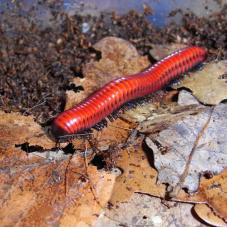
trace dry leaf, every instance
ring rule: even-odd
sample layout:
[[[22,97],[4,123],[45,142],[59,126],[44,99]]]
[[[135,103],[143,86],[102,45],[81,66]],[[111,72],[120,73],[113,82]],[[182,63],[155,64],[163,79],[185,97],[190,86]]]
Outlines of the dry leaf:
[[[118,118],[118,119],[112,122],[108,122],[108,126],[99,131],[94,132],[94,138],[96,142],[95,146],[100,150],[108,150],[106,149],[113,147],[111,146],[118,147],[122,147],[120,146],[126,143],[132,128],[135,126],[132,124],[130,124]]]
[[[61,160],[56,160],[44,158],[40,158],[34,162],[34,155],[30,155],[26,161],[31,159],[34,163],[29,163],[18,166],[9,163],[9,166],[1,169],[0,178],[0,190],[1,200],[0,217],[2,226],[12,226],[16,223],[21,226],[39,226],[58,225],[67,226],[90,225],[96,219],[102,208],[107,202],[110,196],[114,182],[115,175],[102,171],[97,171],[96,167],[92,166],[86,166],[83,158],[78,154],[71,160],[69,165],[68,160],[69,156],[65,154]]]
[[[141,141],[137,140],[138,141],[134,142],[136,145],[120,151],[118,160],[116,162],[116,166],[122,169],[122,175],[118,176],[115,183],[112,196],[111,195],[110,203],[114,204],[125,201],[130,198],[133,193],[136,192],[148,193],[148,194],[161,197],[164,197],[165,193],[165,185],[157,185],[156,183],[157,171],[151,167],[148,159],[141,146]]]
[[[210,208],[205,204],[197,204],[194,206],[194,210],[199,217],[204,221],[210,225],[214,226],[223,227],[227,227],[227,223],[225,223],[222,219],[217,216],[212,212],[211,208]]]
[[[157,171],[152,168],[153,161],[152,158],[152,154],[148,151],[144,152],[143,149],[139,148],[139,141],[136,141],[134,147],[129,148],[120,152],[119,153],[119,158],[116,162],[116,164],[122,171],[122,175],[118,176],[115,183],[112,196],[111,195],[110,203],[114,205],[114,209],[118,206],[123,202],[125,203],[135,192],[145,193],[156,197],[165,198],[166,192],[166,186],[162,184],[157,184]],[[194,194],[187,194],[184,190],[180,190],[179,194],[172,200],[179,201],[191,203],[207,203],[218,216],[223,218],[227,218],[226,209],[227,199],[226,190],[227,174],[227,170],[218,175],[210,179],[202,178],[200,184],[198,191]]]
[[[216,174],[221,172],[226,167],[227,161],[227,145],[226,141],[227,129],[227,105],[221,104],[215,108],[212,114],[209,108],[207,110],[194,116],[188,116],[172,125],[168,128],[162,131],[156,136],[151,136],[146,138],[146,144],[154,151],[154,164],[158,171],[159,172],[158,177],[159,182],[166,183],[175,188],[179,183],[182,188],[186,188],[191,192],[195,192],[198,188],[200,176],[204,172],[208,171]],[[208,124],[196,146],[192,155],[194,144],[198,136],[208,121]]]
[[[47,136],[45,132],[44,132],[39,124],[37,124],[31,116],[23,116],[19,113],[6,113],[2,111],[0,111],[0,129],[1,127],[0,134],[1,139],[0,142],[0,150],[4,150],[10,148],[15,148],[15,145],[18,144],[29,143],[29,145],[37,145],[43,148],[48,149],[54,147],[55,143],[50,139]]]
[[[199,103],[197,99],[189,92],[185,90],[181,90],[179,93],[178,98],[178,105],[182,106],[191,105],[199,105]]]
[[[225,169],[222,173],[216,176],[210,177],[212,178],[208,179],[203,178],[201,181],[200,186],[196,194],[193,194],[187,197],[183,196],[179,196],[179,197],[183,202],[186,198],[187,201],[194,201],[206,203],[211,207],[213,212],[217,215],[222,218],[227,222],[227,211],[226,207],[227,201],[227,183],[226,185],[227,179],[227,169]]]
[[[115,179],[115,175],[108,173],[104,171],[97,171],[96,167],[90,166],[87,171],[89,178],[86,187],[81,187],[75,179],[72,183],[74,185],[70,189],[69,198],[65,204],[66,205],[61,219],[60,218],[59,222],[61,226],[90,226],[97,218],[104,208],[110,197],[114,184]],[[79,197],[75,197],[76,193],[78,196],[78,192],[80,193]]]
[[[195,97],[202,102],[206,104],[214,105],[218,104],[225,99],[227,99],[227,86],[226,79],[221,76],[227,73],[227,61],[225,60],[226,61],[215,62],[206,64],[202,70],[190,73],[190,77],[186,77],[179,85],[174,86],[174,88],[176,88],[185,87],[190,89]]]

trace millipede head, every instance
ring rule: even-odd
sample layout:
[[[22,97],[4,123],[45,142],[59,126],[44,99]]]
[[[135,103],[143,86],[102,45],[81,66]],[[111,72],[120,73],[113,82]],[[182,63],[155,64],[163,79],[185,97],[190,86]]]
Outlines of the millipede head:
[[[69,136],[68,135],[68,134],[64,129],[60,127],[56,124],[52,123],[51,129],[51,133],[53,136],[57,141],[61,138]]]

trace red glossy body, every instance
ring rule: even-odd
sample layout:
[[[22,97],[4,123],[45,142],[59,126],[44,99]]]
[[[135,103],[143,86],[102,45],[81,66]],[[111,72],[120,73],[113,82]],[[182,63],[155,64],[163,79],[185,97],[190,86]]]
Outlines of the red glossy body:
[[[53,135],[57,138],[63,137],[67,135],[74,134],[83,130],[90,128],[117,109],[124,103],[129,101],[149,94],[162,88],[172,80],[176,78],[204,60],[206,56],[206,52],[203,48],[197,47],[189,47],[177,51],[163,59],[149,68],[147,70],[134,75],[127,76],[111,81],[91,95],[79,104],[70,109],[63,112],[54,119],[52,126]]]

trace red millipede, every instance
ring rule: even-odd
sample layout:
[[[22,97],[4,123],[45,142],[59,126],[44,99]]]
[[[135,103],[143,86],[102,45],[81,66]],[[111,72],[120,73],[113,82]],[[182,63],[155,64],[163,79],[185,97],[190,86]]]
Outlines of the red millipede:
[[[108,83],[88,97],[83,101],[72,108],[60,113],[54,120],[52,124],[52,132],[56,139],[67,137],[69,136],[90,128],[112,113],[113,111],[117,109],[123,104],[134,99],[136,99],[154,92],[162,88],[172,80],[177,78],[180,74],[184,73],[193,67],[205,60],[206,56],[206,50],[200,47],[192,46],[177,51],[166,57],[144,71],[136,74],[118,78]]]

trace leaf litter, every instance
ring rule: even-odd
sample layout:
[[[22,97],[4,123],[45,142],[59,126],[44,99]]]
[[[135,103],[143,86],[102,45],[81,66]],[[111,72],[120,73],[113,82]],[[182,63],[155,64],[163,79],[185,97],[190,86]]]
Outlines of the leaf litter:
[[[193,208],[197,215],[202,219],[208,224],[214,226],[218,226],[225,227],[227,226],[226,222],[225,222],[212,212],[212,209],[210,208],[205,204],[196,204]]]
[[[55,143],[48,138],[41,128],[32,118],[13,113],[2,113],[1,126],[4,130],[2,133],[1,154],[1,193],[2,197],[1,216],[4,225],[11,225],[13,220],[22,225],[31,224],[41,225],[46,224],[57,224],[70,226],[81,225],[89,225],[94,221],[110,198],[116,174],[103,170],[99,170],[89,162],[92,160],[93,155],[89,158],[86,153],[86,161],[83,157],[84,152],[72,155],[62,153],[62,149],[54,148]],[[100,132],[95,132],[94,135],[98,149],[106,150],[122,141],[123,144],[127,139],[130,131],[129,124],[119,119],[112,123],[110,122],[109,127]],[[134,51],[133,64],[129,61],[128,73],[133,71],[133,65],[142,70],[141,60],[136,65],[135,63],[140,57],[136,52],[135,48],[131,46],[132,52]],[[41,151],[35,149],[28,155],[18,147],[14,145],[26,144],[35,148],[41,148]],[[78,143],[78,139],[74,144],[76,148],[87,150],[83,140]],[[125,41],[115,38],[111,38],[114,44],[116,39],[119,46],[123,45],[132,45]],[[14,204],[24,204],[15,209],[13,213],[11,211]],[[122,68],[127,74],[127,62],[126,60]],[[148,62],[147,57],[141,57],[142,61]],[[55,149],[57,155],[53,155],[52,149]],[[115,74],[121,75],[121,71]],[[138,70],[134,68],[134,73]],[[38,154],[44,150],[46,152]],[[122,54],[122,58],[126,57]]]
[[[190,195],[190,199],[189,197],[187,198],[192,200],[190,201],[199,201],[208,205],[216,216],[216,218],[220,218],[227,222],[227,213],[226,208],[227,198],[226,194],[227,188],[226,184],[227,176],[227,171],[226,169],[223,171],[218,175],[214,176],[202,177],[199,189],[198,189],[197,193]],[[197,212],[199,212],[198,209],[199,209],[198,207]],[[183,196],[182,199],[184,200]],[[187,201],[186,197],[185,198]]]
[[[188,116],[172,125],[155,136],[147,137],[146,140],[146,144],[153,150],[155,166],[157,168],[159,173],[158,178],[160,182],[169,184],[170,186],[175,187],[179,184],[181,184],[181,188],[187,188],[191,192],[196,192],[198,188],[199,184],[200,175],[208,171],[212,174],[218,174],[226,168],[227,152],[227,145],[226,141],[227,129],[225,126],[227,123],[227,106],[224,104],[220,104],[213,109],[209,108],[201,113],[193,116]],[[167,151],[164,154],[160,151],[161,147],[166,147]]]
[[[142,105],[131,111],[131,115],[126,113],[115,122],[109,122],[109,126],[100,132],[94,132],[95,144],[101,153],[108,151],[112,147],[116,155],[111,164],[122,169],[122,174],[116,178],[115,174],[97,170],[96,166],[91,165],[92,155],[87,161],[78,154],[72,156],[68,155],[60,155],[60,160],[52,158],[46,161],[42,156],[28,156],[24,153],[19,160],[12,161],[11,165],[6,166],[1,173],[1,182],[3,182],[1,190],[4,200],[2,205],[3,219],[6,225],[12,224],[12,218],[22,224],[34,223],[39,224],[47,223],[74,226],[78,224],[85,225],[93,223],[108,201],[115,206],[119,202],[126,201],[136,192],[146,193],[162,198],[166,197],[166,185],[155,182],[160,178],[161,170],[153,168],[158,164],[157,160],[152,160],[152,155],[145,152],[142,143],[145,134],[147,146],[152,133],[160,132],[155,139],[164,139],[160,142],[162,148],[169,147],[169,143],[165,145],[165,140],[161,133],[167,136],[173,134],[165,134],[165,130],[170,130],[176,122],[181,121],[188,117],[193,119],[197,116],[203,116],[200,122],[194,122],[193,126],[203,127],[210,115],[214,126],[210,129],[213,136],[217,126],[222,127],[225,120],[226,105],[222,104],[216,107],[211,116],[209,111],[211,108],[198,105],[178,106],[173,101],[170,108],[152,103]],[[134,73],[140,71],[146,67],[148,63],[147,59],[136,54],[131,44],[119,39],[111,37],[103,40],[96,46],[98,50],[103,51],[113,42],[113,49],[103,55],[108,59],[102,59],[97,62],[92,62],[85,66],[84,72],[87,76],[79,81],[85,88],[88,84],[88,89],[72,96],[69,93],[67,108],[79,102],[85,96],[96,89],[96,82],[106,78],[110,80],[120,75]],[[195,178],[191,179],[192,184],[182,184],[174,199],[177,201],[202,202],[206,203],[216,211],[221,218],[226,218],[223,210],[226,193],[219,194],[215,191],[212,198],[216,198],[221,195],[221,199],[211,200],[208,192],[206,197],[194,197],[181,190],[185,186],[192,191],[196,191],[199,185],[198,174],[204,171],[202,167]],[[33,141],[33,136],[40,133],[40,128],[31,120],[31,141],[28,138],[26,133],[16,137],[15,142],[7,141],[7,135],[12,136],[14,131],[17,126],[7,129],[1,148],[6,150],[1,159],[4,163],[8,152],[15,154],[19,150],[13,147],[19,137],[19,144],[27,142],[48,149],[54,144],[43,142],[48,140],[45,136]],[[129,143],[129,149],[123,146],[126,142],[136,124],[140,135],[138,140],[135,139]],[[168,123],[160,126],[160,120],[155,123],[153,121],[154,117],[158,118],[165,114],[167,119],[171,119]],[[220,173],[226,163],[222,162],[217,166],[212,166],[215,174]],[[121,50],[121,45],[130,47],[128,52],[131,57],[125,56],[125,54],[114,50]],[[20,207],[11,214],[11,210],[14,204],[24,204],[25,212],[21,211]],[[188,146],[192,148],[199,130],[194,133]],[[169,155],[170,150],[165,148],[161,156]],[[17,170],[17,163],[23,164],[27,167]],[[177,181],[170,178],[171,182],[163,181],[175,186]],[[72,142],[76,148],[79,143],[83,148],[84,142]],[[201,139],[208,140],[209,135],[201,134]],[[212,160],[216,163],[220,158],[215,154]],[[219,147],[218,141],[212,140],[215,145],[211,148]],[[160,147],[154,151],[154,158],[160,151]],[[27,124],[22,124],[21,130],[27,128]],[[187,132],[187,123],[181,134]],[[220,145],[226,145],[222,136]],[[223,177],[224,181],[220,183],[219,188],[223,186],[226,176]],[[10,120],[4,123],[14,125]],[[201,145],[199,149],[205,149],[199,139]],[[173,159],[168,159],[169,163],[173,163]],[[200,169],[202,161],[197,163]],[[224,128],[220,134],[225,135]],[[189,156],[185,155],[184,159],[188,160]],[[198,192],[205,189],[199,187]],[[100,80],[94,79],[101,75]],[[150,125],[156,125],[155,130]],[[111,213],[106,217],[113,217]],[[140,127],[146,123],[146,127]],[[6,127],[3,122],[2,127]],[[67,194],[65,189],[67,184]],[[122,57],[123,61],[118,60]],[[200,160],[204,157],[199,156]]]
[[[120,150],[118,158],[115,162],[118,167],[123,170],[123,174],[117,177],[110,202],[113,206],[121,201],[126,201],[131,197],[134,192],[140,192],[147,193],[151,195],[158,196],[164,198],[166,193],[165,188],[162,184],[158,186],[156,183],[157,177],[157,172],[151,169],[151,164],[147,159],[142,148],[139,148],[138,144],[141,142],[135,142],[135,147],[128,149],[124,150]],[[148,103],[148,104],[140,106],[132,110],[127,111],[121,118],[129,122],[140,123],[137,128],[141,133],[141,125],[145,122],[152,122],[151,118],[154,113],[163,120],[162,115],[160,115],[160,112],[167,112],[165,108],[158,108],[158,106],[153,103]],[[187,103],[183,102],[181,97],[181,103],[182,107],[172,107],[171,112],[176,114],[179,119],[183,119],[188,116],[198,115],[208,111],[207,116],[209,118],[209,112],[207,107],[200,105],[198,105],[198,101],[194,98],[194,99],[189,95],[190,99],[194,101],[188,101],[188,99],[185,99]],[[189,196],[180,188],[179,196],[175,195],[176,196],[175,200],[180,201],[187,201],[191,202],[193,199]],[[171,118],[167,113],[166,119],[171,119],[168,125],[175,123],[177,119],[173,117]],[[220,173],[224,168],[226,166],[221,166],[219,169],[217,165],[217,171],[215,171],[216,174]],[[142,133],[151,133],[152,130],[149,132],[149,127],[145,128]],[[200,202],[208,202],[198,198],[194,200],[195,203]],[[207,117],[201,124],[206,123]],[[199,178],[197,178],[197,186],[198,188]],[[215,112],[217,118],[218,113]],[[220,126],[223,122],[219,122]],[[156,130],[160,130],[159,126]],[[223,103],[223,108],[226,108]],[[190,145],[193,145],[193,140]],[[171,158],[169,162],[172,162]],[[222,199],[224,196],[222,193]],[[224,165],[224,162],[221,164]],[[168,126],[162,127],[164,128]]]
[[[114,181],[114,175],[103,171],[99,171],[93,166],[86,167],[82,164],[84,159],[79,155],[74,155],[70,162],[69,168],[67,172],[67,190],[65,193],[65,172],[68,165],[68,159],[64,159],[60,161],[52,161],[46,162],[46,159],[41,159],[32,164],[28,165],[24,164],[25,170],[11,172],[13,168],[9,167],[7,172],[2,170],[0,175],[1,185],[1,210],[0,214],[2,226],[10,226],[16,223],[22,226],[27,225],[52,225],[57,224],[70,226],[74,226],[80,223],[81,225],[90,224],[97,218],[93,215],[99,213],[101,209],[100,206],[108,201]],[[89,179],[83,172],[92,175],[92,184],[94,188],[91,191]],[[98,204],[94,197],[94,193],[100,199]],[[20,167],[14,164],[15,168]]]
[[[203,66],[203,70],[196,72],[196,76],[192,75],[195,73],[190,74],[190,77],[186,77],[182,82],[182,83],[173,87],[177,88],[184,87],[190,89],[195,97],[201,102],[205,104],[213,105],[217,105],[218,104],[222,101],[227,99],[227,85],[225,76],[224,76],[227,72],[227,61],[223,59],[223,61],[207,63],[207,64]]]

